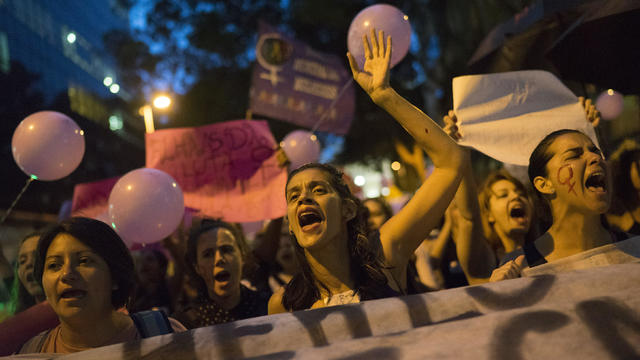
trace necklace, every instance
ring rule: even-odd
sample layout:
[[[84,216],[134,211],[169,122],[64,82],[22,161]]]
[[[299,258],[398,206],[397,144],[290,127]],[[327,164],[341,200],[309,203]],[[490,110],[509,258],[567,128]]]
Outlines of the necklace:
[[[326,306],[345,305],[343,304],[360,303],[360,296],[357,291],[353,290],[347,290],[347,291],[333,295],[323,298],[323,301]]]

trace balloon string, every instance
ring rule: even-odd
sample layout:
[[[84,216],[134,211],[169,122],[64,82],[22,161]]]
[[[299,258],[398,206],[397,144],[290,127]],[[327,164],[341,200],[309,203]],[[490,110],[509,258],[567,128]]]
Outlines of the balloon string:
[[[17,203],[34,179],[33,177],[29,177],[26,182],[26,183],[16,198],[10,206],[3,217],[0,220],[0,224],[1,226],[10,214]]]
[[[314,133],[329,115],[332,109],[343,94],[346,90],[352,83],[354,78],[350,78],[341,89],[338,93],[338,95],[333,99],[328,108],[327,111],[324,112],[321,117],[311,130],[312,133]]]

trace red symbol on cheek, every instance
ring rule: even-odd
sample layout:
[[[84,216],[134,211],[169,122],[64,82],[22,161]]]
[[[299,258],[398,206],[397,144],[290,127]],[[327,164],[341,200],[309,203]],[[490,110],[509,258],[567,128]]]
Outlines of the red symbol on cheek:
[[[577,184],[573,180],[573,170],[569,165],[565,165],[558,169],[558,171],[557,176],[559,184],[568,186],[568,192],[577,195],[577,194],[574,189],[575,184]],[[567,175],[565,176],[563,178],[563,175]],[[568,170],[566,171],[563,170]]]

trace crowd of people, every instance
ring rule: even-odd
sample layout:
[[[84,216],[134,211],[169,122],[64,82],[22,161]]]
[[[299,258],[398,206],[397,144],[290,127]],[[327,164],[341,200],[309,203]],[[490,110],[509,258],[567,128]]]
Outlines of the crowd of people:
[[[57,324],[37,334],[21,329],[22,338],[13,340],[12,353],[68,353],[147,337],[265,315],[353,303],[447,288],[455,267],[461,268],[468,285],[519,277],[524,268],[537,266],[640,234],[640,145],[628,141],[607,161],[590,138],[577,130],[561,129],[548,134],[532,152],[528,168],[529,184],[525,184],[504,170],[490,173],[477,189],[468,150],[456,144],[459,136],[454,113],[447,114],[444,128],[396,93],[389,83],[392,39],[374,31],[363,39],[366,60],[363,68],[347,53],[354,79],[374,102],[399,122],[428,155],[435,168],[409,200],[395,215],[383,198],[361,200],[352,193],[342,173],[332,165],[311,163],[292,170],[285,185],[286,217],[272,220],[248,242],[240,225],[213,219],[197,219],[189,229],[180,228],[160,246],[145,248],[132,254],[114,230],[100,221],[75,216],[22,239],[14,269],[0,262],[6,287],[13,289],[7,312],[16,316],[36,304],[48,304],[57,318]],[[159,320],[164,326],[150,328],[147,322]],[[596,115],[587,105],[587,117]],[[453,251],[456,264],[446,255]]]

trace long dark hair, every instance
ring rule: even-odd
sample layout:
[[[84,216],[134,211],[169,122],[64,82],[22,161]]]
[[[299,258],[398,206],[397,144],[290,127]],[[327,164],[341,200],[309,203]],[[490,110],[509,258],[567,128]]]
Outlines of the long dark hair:
[[[134,266],[132,257],[128,249],[117,233],[109,226],[101,221],[82,217],[73,217],[47,229],[41,237],[38,245],[36,261],[34,267],[34,275],[42,287],[42,278],[47,250],[55,238],[60,234],[69,234],[90,248],[104,260],[108,266],[112,281],[117,284],[117,288],[111,292],[111,303],[114,309],[118,309],[129,303],[135,285]]]
[[[229,230],[233,236],[240,251],[243,262],[242,277],[245,277],[254,270],[255,262],[251,256],[250,250],[247,244],[243,233],[239,227],[233,224],[217,219],[204,219],[197,225],[192,227],[189,235],[185,257],[186,265],[186,269],[198,292],[198,297],[208,297],[208,290],[205,282],[196,271],[197,258],[197,249],[199,237],[203,234],[212,230],[223,228]]]
[[[329,183],[337,192],[342,199],[349,199],[355,203],[357,207],[356,216],[347,222],[348,240],[348,249],[351,275],[355,285],[355,290],[359,292],[362,298],[374,298],[383,296],[387,287],[387,280],[382,270],[385,266],[380,252],[375,252],[366,235],[367,231],[367,209],[362,204],[350,191],[343,178],[343,173],[332,166],[324,164],[310,163],[293,170],[289,175],[287,185],[294,175],[308,169],[319,169],[329,174]],[[305,256],[304,249],[299,245],[295,235],[291,234],[291,238],[297,259],[301,269],[285,287],[282,302],[285,309],[292,311],[307,309],[311,307],[313,303],[321,298],[318,284],[328,291],[327,286],[315,278]]]

